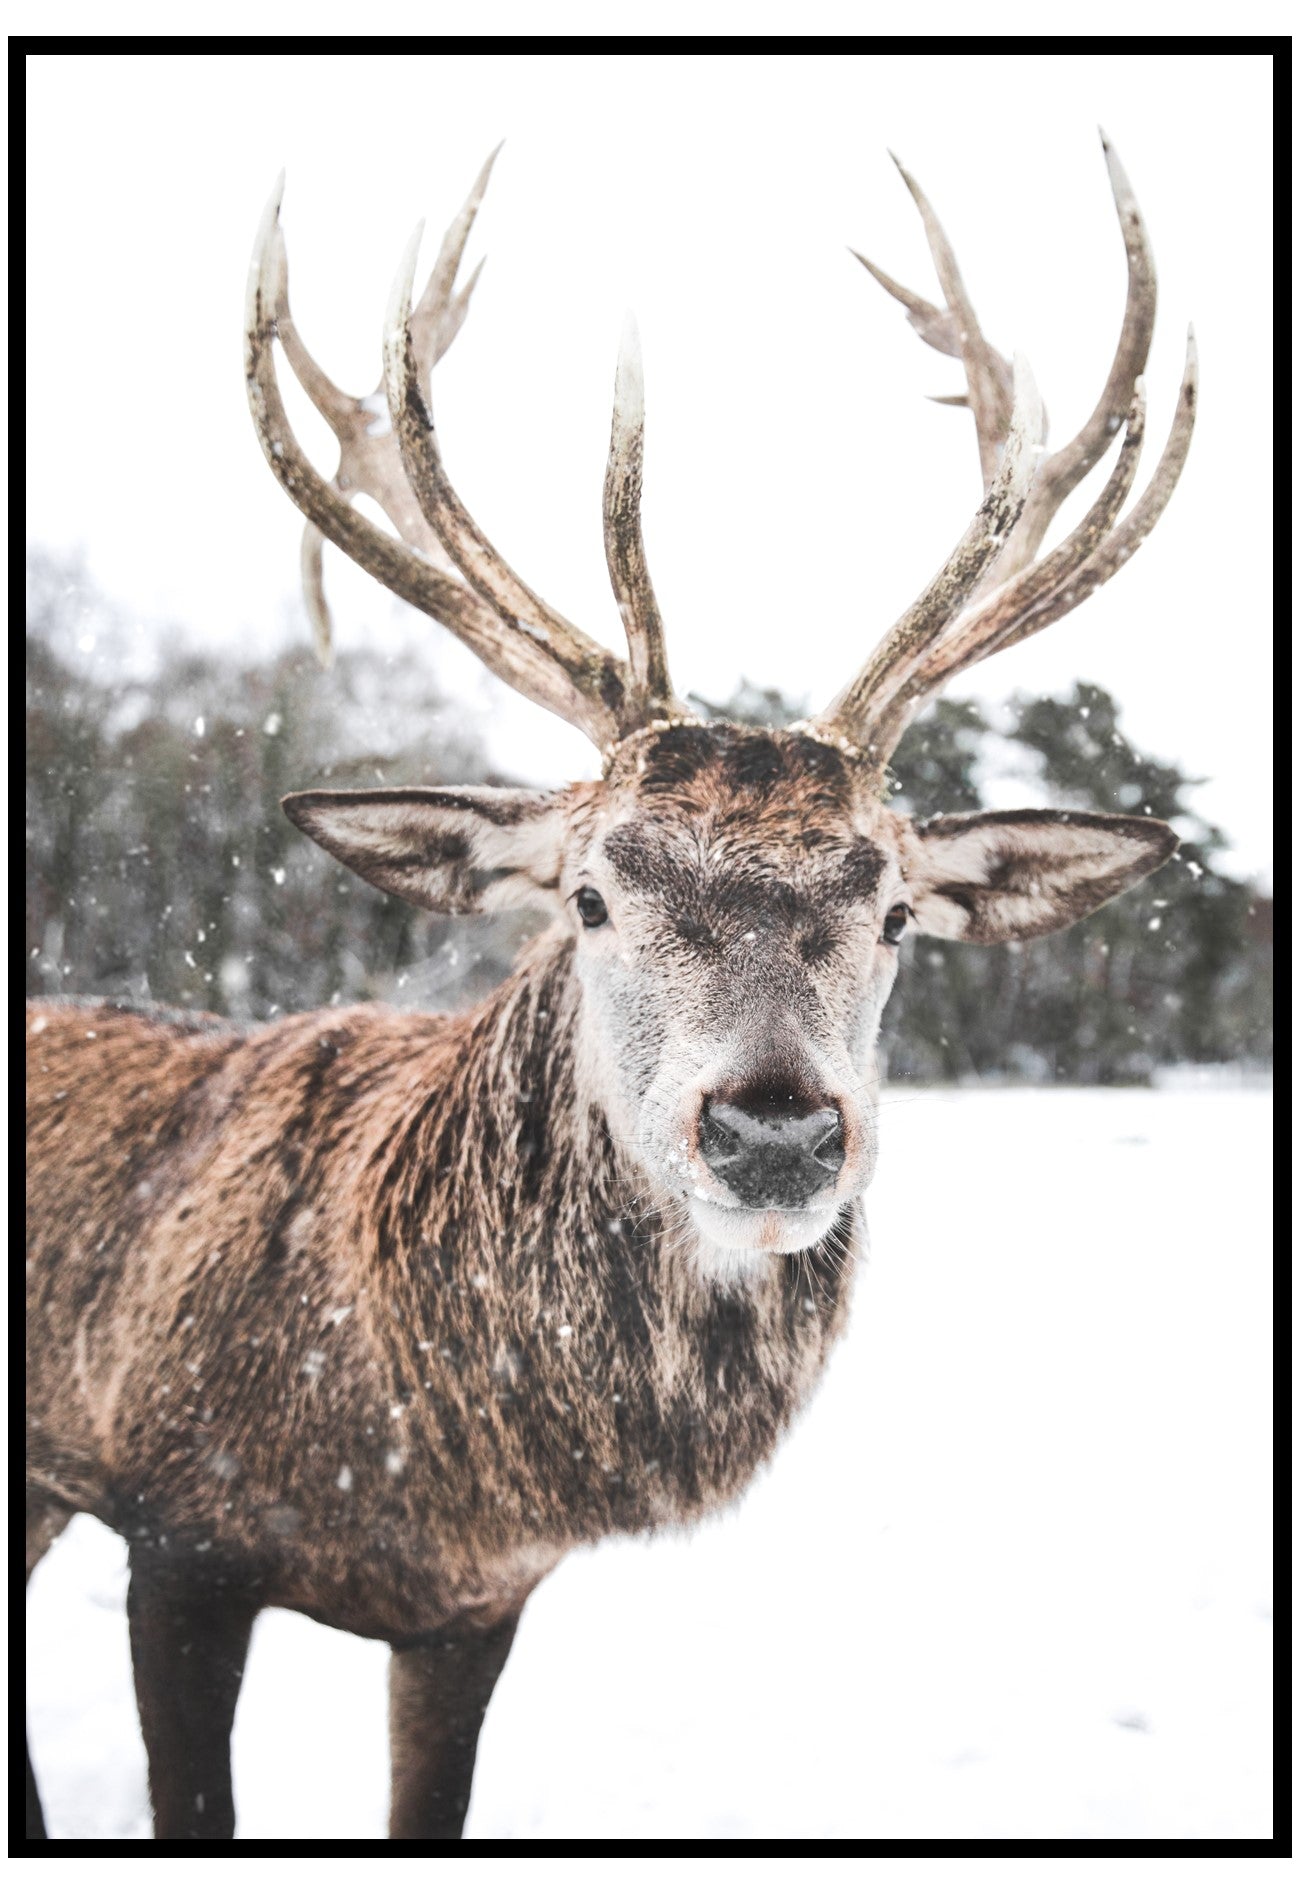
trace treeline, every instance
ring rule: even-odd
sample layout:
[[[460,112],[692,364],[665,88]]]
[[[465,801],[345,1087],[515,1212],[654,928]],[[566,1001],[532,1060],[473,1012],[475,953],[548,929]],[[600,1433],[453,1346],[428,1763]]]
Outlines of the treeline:
[[[84,992],[145,998],[257,1020],[288,1011],[374,998],[409,1008],[453,1008],[473,1001],[501,977],[536,919],[438,920],[373,891],[303,840],[280,813],[279,796],[300,786],[501,782],[455,704],[440,695],[425,656],[396,662],[349,650],[325,673],[305,645],[262,663],[237,662],[174,637],[161,640],[149,682],[118,680],[130,627],[73,566],[39,556],[28,558],[27,993]],[[1215,868],[1226,837],[1189,814],[1186,775],[1133,749],[1106,691],[1080,683],[1066,700],[1014,701],[1009,730],[992,731],[977,704],[943,700],[909,731],[895,758],[896,805],[920,816],[977,809],[991,753],[999,776],[1023,775],[1026,803],[1149,813],[1174,822],[1184,837],[1178,857],[1143,886],[1068,931],[1020,948],[960,946],[923,938],[904,948],[903,976],[884,1023],[890,1076],[930,1081],[1000,1074],[1028,1081],[1142,1082],[1157,1065],[1270,1060],[1271,901]],[[759,723],[790,720],[801,707],[750,687],[715,711]]]

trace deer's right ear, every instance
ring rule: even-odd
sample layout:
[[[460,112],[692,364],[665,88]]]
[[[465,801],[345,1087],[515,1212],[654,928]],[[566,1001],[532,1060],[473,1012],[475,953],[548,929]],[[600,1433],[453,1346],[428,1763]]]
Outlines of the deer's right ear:
[[[375,887],[419,907],[445,914],[484,912],[522,905],[558,905],[558,878],[564,822],[562,796],[504,789],[413,788],[388,790],[310,791],[288,795],[281,803],[289,819],[322,848]]]

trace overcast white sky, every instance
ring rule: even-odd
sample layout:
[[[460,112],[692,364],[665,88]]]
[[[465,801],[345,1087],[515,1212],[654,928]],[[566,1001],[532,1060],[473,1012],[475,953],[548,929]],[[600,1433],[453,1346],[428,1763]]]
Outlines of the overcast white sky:
[[[1123,156],[1150,225],[1160,276],[1160,318],[1148,372],[1154,458],[1170,420],[1190,317],[1202,351],[1201,415],[1187,471],[1156,534],[1110,586],[1062,623],[975,673],[987,700],[1094,679],[1115,692],[1135,742],[1210,778],[1196,804],[1234,836],[1238,869],[1267,873],[1271,856],[1271,65],[1265,55],[532,55],[399,55],[39,57],[28,63],[29,538],[84,552],[94,579],[148,622],[171,617],[202,640],[265,649],[296,589],[298,518],[266,470],[245,411],[240,328],[248,258],[262,205],[282,165],[294,308],[308,344],[346,388],[375,385],[386,292],[412,225],[427,214],[426,263],[488,149],[507,138],[469,255],[490,254],[468,324],[436,378],[439,431],[453,478],[479,522],[532,585],[597,637],[618,636],[601,545],[600,496],[615,353],[624,310],[635,308],[644,342],[648,413],[646,536],[678,686],[724,697],[742,672],[823,705],[942,561],[979,498],[971,422],[922,398],[959,387],[959,366],[931,354],[846,251],[851,243],[926,295],[936,293],[917,216],[885,153],[895,148],[927,188],[952,237],[987,333],[1030,357],[1060,441],[1082,422],[1103,382],[1122,312],[1123,256],[1095,131],[1103,123]],[[546,712],[508,699],[431,625],[427,660],[466,697],[504,759],[540,779],[594,771],[594,751]],[[407,636],[381,593],[334,554],[326,569],[342,643]]]

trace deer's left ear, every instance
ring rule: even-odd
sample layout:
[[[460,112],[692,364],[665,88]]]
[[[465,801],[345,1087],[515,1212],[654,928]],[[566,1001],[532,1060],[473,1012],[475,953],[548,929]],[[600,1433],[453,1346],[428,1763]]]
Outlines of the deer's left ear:
[[[288,795],[281,803],[289,819],[324,849],[371,884],[414,905],[445,914],[475,913],[523,905],[558,905],[558,879],[564,824],[563,795],[490,788],[412,788],[387,790],[311,791]]]
[[[1164,822],[1148,818],[1030,810],[1017,812],[943,816],[907,829],[903,843],[904,871],[919,931],[949,939],[988,943],[1031,939],[1068,926],[1141,880],[1165,861],[1177,847],[1177,834]]]

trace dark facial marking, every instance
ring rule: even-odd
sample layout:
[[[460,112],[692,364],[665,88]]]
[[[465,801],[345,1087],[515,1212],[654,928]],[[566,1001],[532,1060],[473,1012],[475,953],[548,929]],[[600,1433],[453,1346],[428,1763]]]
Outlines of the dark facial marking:
[[[605,856],[619,881],[630,890],[652,885],[664,876],[665,848],[644,823],[632,821],[616,828],[607,836],[604,846]]]
[[[761,794],[785,779],[784,759],[776,742],[768,736],[758,735],[737,741],[724,758],[723,779],[729,787],[745,789],[757,789]]]
[[[787,922],[792,922],[798,918],[803,902],[797,889],[786,881],[773,881],[760,889],[764,903],[768,903],[776,915]]]
[[[837,908],[871,902],[880,887],[888,859],[876,844],[854,832],[855,789],[850,763],[836,751],[807,737],[722,724],[668,730],[654,738],[634,779],[644,812],[607,834],[603,848],[611,870],[621,886],[660,905],[676,937],[696,951],[727,948],[758,927],[765,935],[784,934],[808,967],[830,958],[838,943]]]
[[[647,795],[688,785],[717,756],[717,741],[715,733],[705,728],[683,727],[668,730],[659,736],[648,751],[644,769],[639,778],[640,790]]]
[[[839,881],[842,894],[852,901],[865,901],[872,898],[879,886],[886,862],[884,854],[866,837],[858,837],[849,848],[840,867]]]
[[[788,739],[791,757],[796,757],[799,771],[824,787],[841,792],[847,785],[847,764],[842,754],[833,748],[806,736],[800,735]]]
[[[806,963],[815,964],[822,962],[832,954],[836,941],[830,930],[823,924],[816,922],[804,931],[799,943],[800,954]]]

